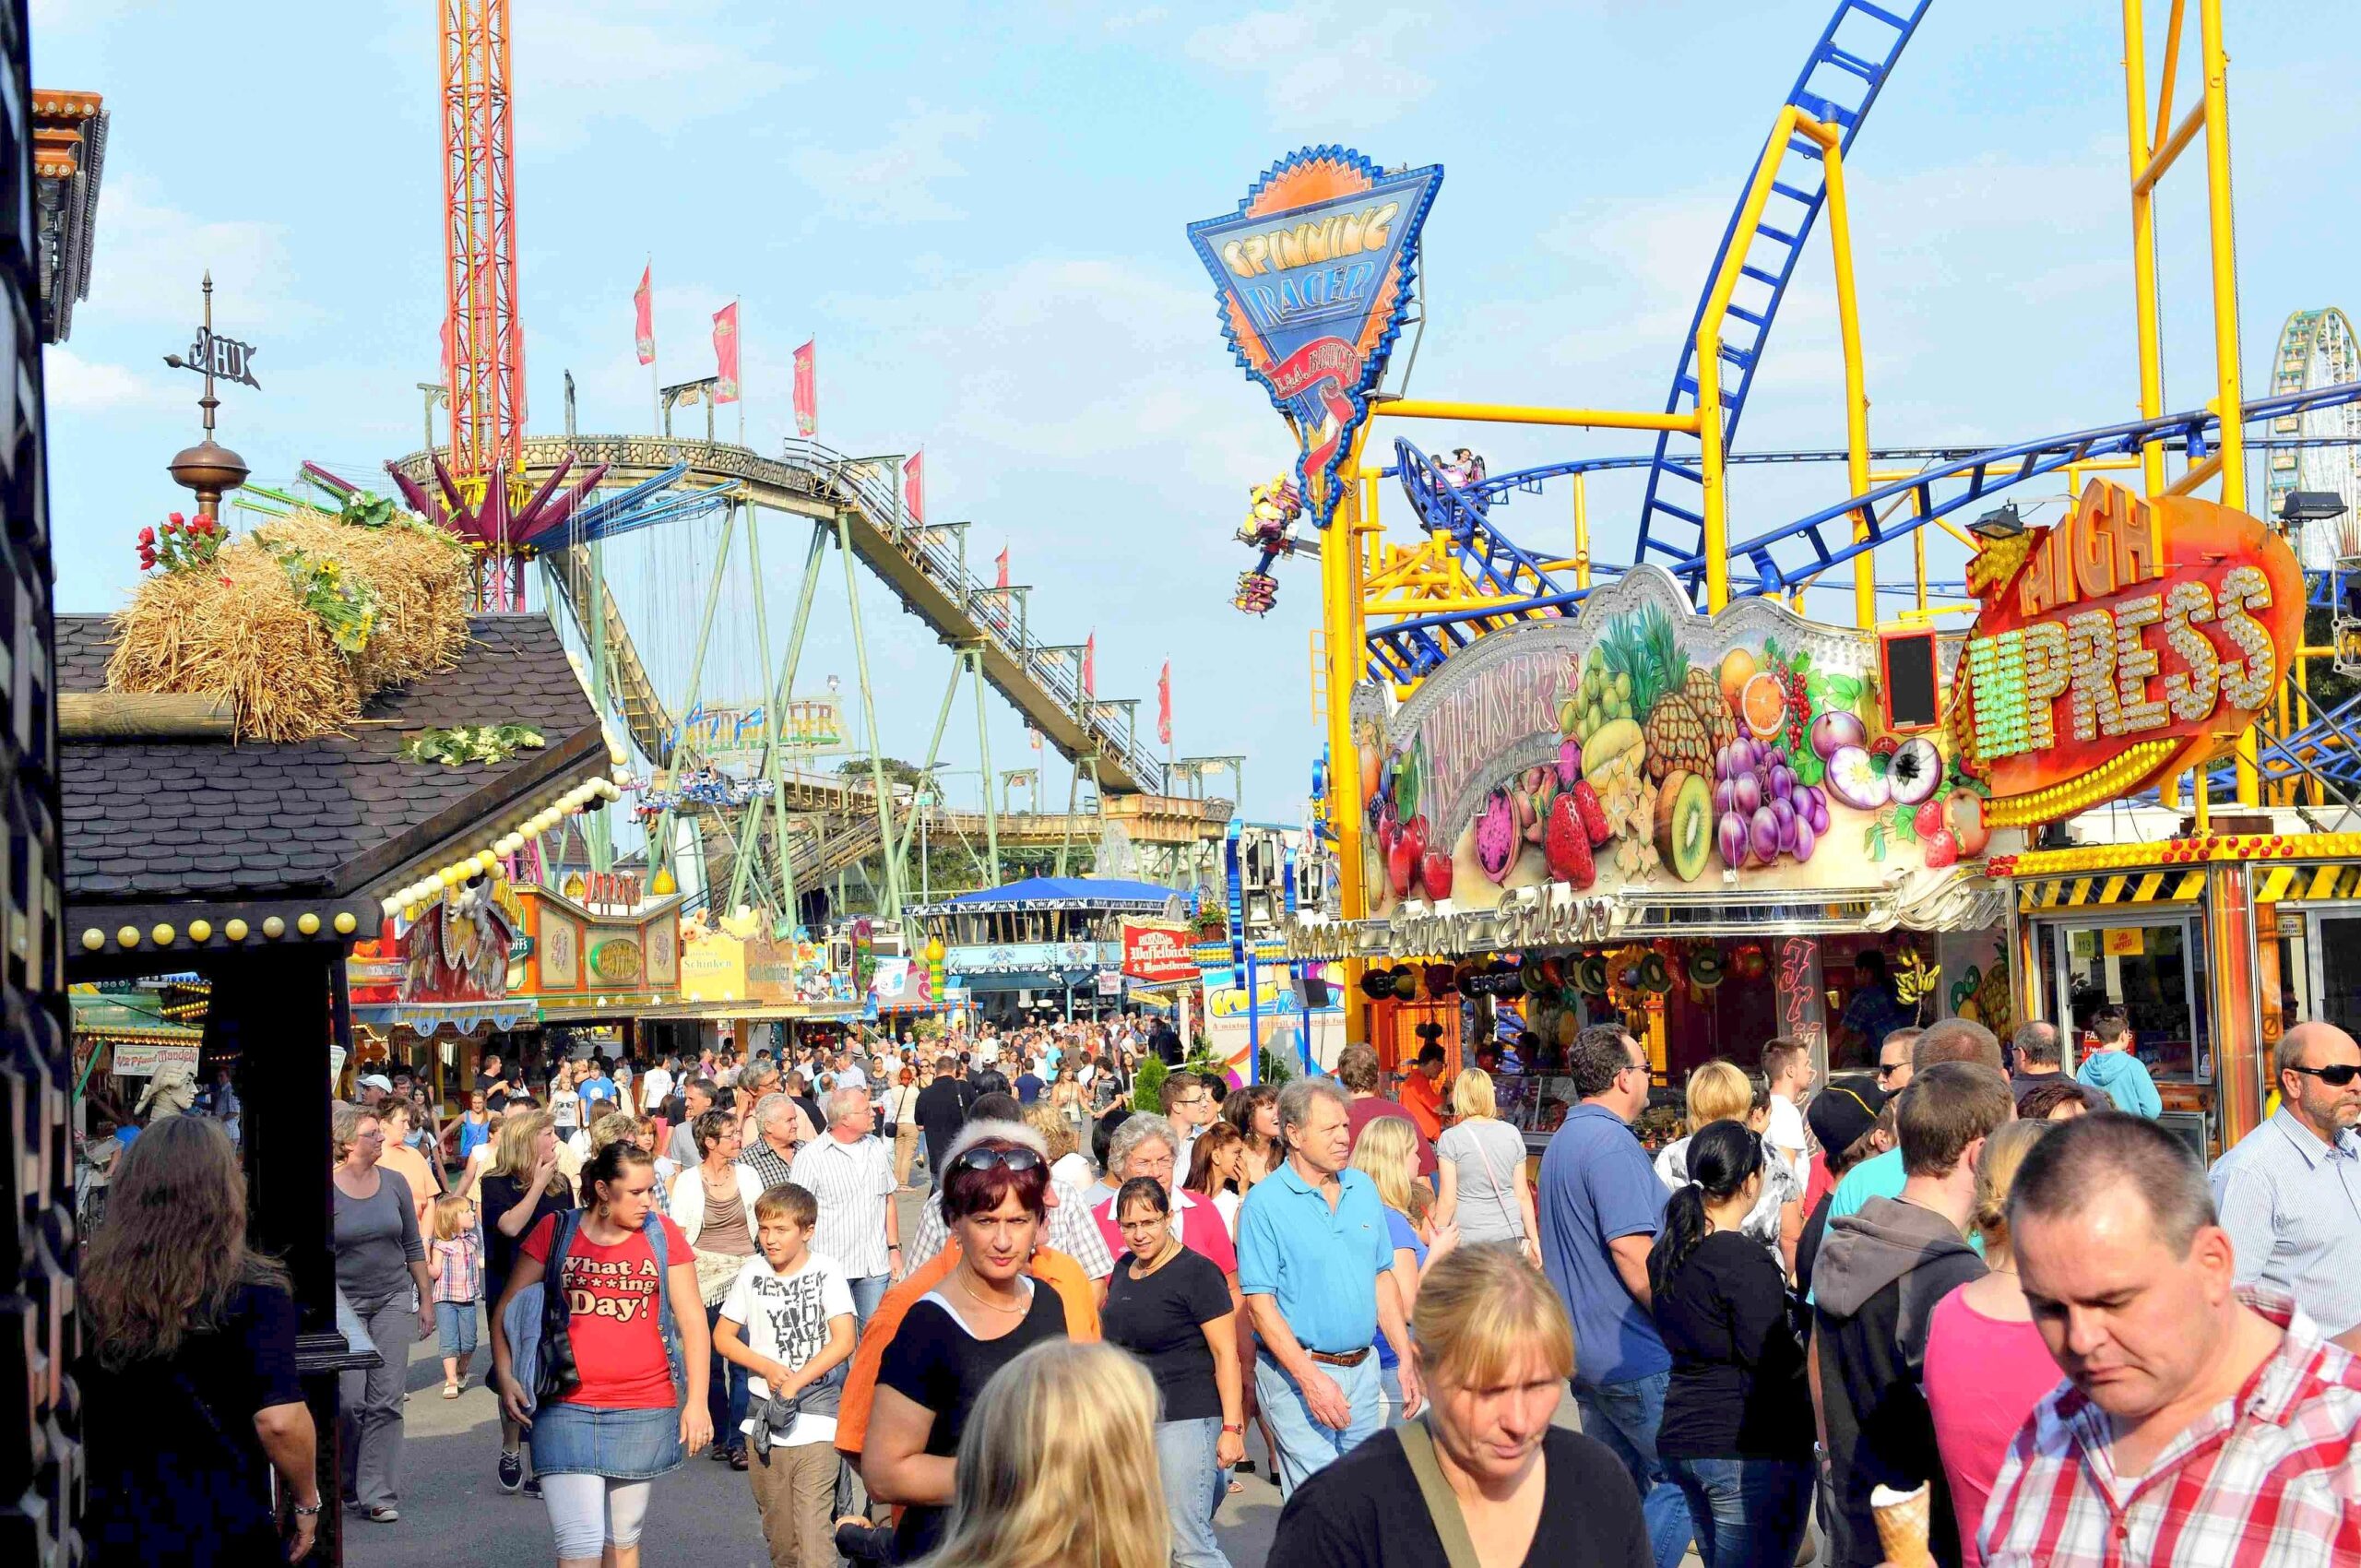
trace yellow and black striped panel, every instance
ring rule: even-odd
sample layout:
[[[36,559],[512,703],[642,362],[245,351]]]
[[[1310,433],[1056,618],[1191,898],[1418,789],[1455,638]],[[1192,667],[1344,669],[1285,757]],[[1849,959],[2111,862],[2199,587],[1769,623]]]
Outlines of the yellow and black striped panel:
[[[2361,865],[2348,861],[2319,864],[2274,865],[2260,873],[2256,895],[2258,904],[2275,904],[2286,901],[2320,901],[2354,898],[2361,893]]]
[[[2176,868],[2108,873],[2024,882],[2019,885],[2020,913],[2050,912],[2122,905],[2173,904],[2192,902],[2201,895],[2206,879],[2203,867]],[[2274,869],[2293,873],[2305,868],[2283,867]]]

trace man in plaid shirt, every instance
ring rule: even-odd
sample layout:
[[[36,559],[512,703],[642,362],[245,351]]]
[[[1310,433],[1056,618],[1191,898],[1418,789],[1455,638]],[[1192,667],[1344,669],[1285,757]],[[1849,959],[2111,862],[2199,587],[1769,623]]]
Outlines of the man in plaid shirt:
[[[1995,1483],[1979,1538],[1987,1568],[2270,1568],[2361,1562],[2361,1369],[2283,1295],[2236,1289],[2233,1242],[2216,1222],[2203,1172],[2182,1143],[2150,1121],[2109,1112],[2064,1124],[2033,1146],[2009,1202],[2017,1267],[2035,1322],[2069,1383],[2044,1398],[2016,1439]]]

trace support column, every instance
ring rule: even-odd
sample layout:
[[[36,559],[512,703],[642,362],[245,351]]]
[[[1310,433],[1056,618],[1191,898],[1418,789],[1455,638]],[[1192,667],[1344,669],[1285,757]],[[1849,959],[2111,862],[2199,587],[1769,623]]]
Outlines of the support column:
[[[2204,937],[2206,944],[2207,1007],[2215,1060],[2218,1134],[2224,1150],[2260,1124],[2269,1075],[2262,1056],[2256,980],[2257,935],[2248,865],[2215,861],[2206,871]]]
[[[884,772],[859,600],[857,567],[849,540],[848,519],[841,511],[836,516],[837,541],[843,555],[859,683],[869,744],[872,776],[881,845],[890,846],[895,838],[889,787]],[[888,921],[898,921],[901,902],[899,873],[889,857],[884,867],[886,882],[881,893],[886,906],[880,913]]]
[[[683,723],[694,710],[700,699],[702,673],[721,588],[726,573],[736,525],[736,508],[726,509],[720,545],[702,611],[690,674],[680,715]],[[674,858],[672,828],[675,813],[668,806],[659,817],[658,830],[652,841],[661,846],[667,863]],[[672,768],[677,795],[681,732],[676,731],[671,756],[652,758],[650,762]]]
[[[997,814],[991,788],[992,767],[989,742],[982,647],[979,646],[967,651],[973,680],[983,784],[982,790],[990,861],[988,886],[1000,886],[1001,865],[997,834]]]
[[[966,667],[967,650],[955,650],[955,665],[938,710],[938,716],[920,771],[929,780],[939,757],[940,747]],[[911,839],[918,834],[926,811],[925,802],[921,798],[904,827],[898,842],[889,843],[886,849],[906,876],[908,857]]]

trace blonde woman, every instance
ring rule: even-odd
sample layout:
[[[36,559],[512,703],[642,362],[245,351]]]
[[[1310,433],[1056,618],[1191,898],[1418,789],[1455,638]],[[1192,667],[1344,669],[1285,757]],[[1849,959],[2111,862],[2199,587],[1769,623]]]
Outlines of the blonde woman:
[[[575,1191],[558,1168],[558,1139],[551,1113],[537,1111],[503,1117],[491,1166],[479,1185],[479,1206],[485,1235],[484,1300],[494,1304],[502,1301],[524,1237],[544,1218],[575,1208]],[[523,1485],[528,1495],[540,1496],[540,1480],[525,1481],[521,1425],[503,1411],[498,1479],[503,1491],[514,1493]]]
[[[1087,1188],[1096,1176],[1087,1157],[1080,1153],[1074,1126],[1056,1108],[1041,1099],[1025,1109],[1022,1120],[1042,1136],[1051,1163],[1052,1179],[1068,1181],[1078,1188]]]
[[[1035,1345],[1017,1356],[986,1385],[962,1434],[956,1459],[955,1503],[941,1549],[923,1560],[924,1568],[1169,1568],[1171,1533],[1159,1491],[1155,1431],[1158,1411],[1157,1391],[1146,1372],[1125,1352],[1109,1346],[1058,1339]]]
[[[1416,1123],[1404,1117],[1383,1116],[1366,1123],[1352,1153],[1351,1165],[1370,1177],[1384,1206],[1394,1250],[1393,1275],[1406,1314],[1413,1311],[1423,1273],[1458,1242],[1456,1229],[1437,1230],[1432,1225],[1432,1189],[1418,1175],[1419,1134]],[[1382,1420],[1389,1424],[1401,1417],[1405,1405],[1398,1359],[1383,1334],[1377,1341]]]
[[[1459,1248],[1428,1272],[1410,1326],[1417,1372],[1430,1407],[1423,1418],[1381,1432],[1306,1479],[1283,1509],[1268,1560],[1274,1563],[1353,1563],[1358,1568],[1418,1568],[1445,1560],[1445,1527],[1465,1536],[1477,1568],[1517,1568],[1529,1562],[1644,1564],[1653,1560],[1638,1497],[1621,1463],[1597,1440],[1551,1424],[1574,1366],[1573,1333],[1564,1307],[1550,1283],[1509,1246],[1496,1243]],[[1451,1515],[1440,1522],[1430,1509],[1430,1495]]]
[[[1964,1564],[1980,1568],[1976,1531],[2008,1447],[2034,1408],[2060,1380],[2061,1374],[2035,1323],[2014,1264],[2007,1211],[2013,1182],[2027,1154],[2058,1123],[2020,1120],[2005,1124],[1988,1136],[1977,1166],[1972,1225],[1982,1240],[1988,1273],[1945,1296],[1931,1315],[1923,1382],[1959,1525]]]
[[[1657,1156],[1654,1169],[1667,1188],[1677,1191],[1690,1181],[1686,1159],[1691,1141],[1699,1131],[1716,1121],[1734,1121],[1760,1134],[1767,1124],[1767,1105],[1759,1111],[1755,1082],[1750,1075],[1726,1060],[1715,1059],[1692,1071],[1686,1088],[1687,1135],[1667,1146]],[[1741,1229],[1772,1251],[1787,1278],[1794,1277],[1797,1244],[1803,1227],[1802,1187],[1783,1159],[1766,1164],[1760,1192]]]
[[[1463,1242],[1508,1241],[1520,1246],[1537,1265],[1539,1230],[1522,1132],[1499,1118],[1492,1077],[1480,1068],[1464,1068],[1454,1087],[1452,1106],[1458,1119],[1436,1143],[1441,1182],[1435,1213],[1437,1225],[1456,1225]]]

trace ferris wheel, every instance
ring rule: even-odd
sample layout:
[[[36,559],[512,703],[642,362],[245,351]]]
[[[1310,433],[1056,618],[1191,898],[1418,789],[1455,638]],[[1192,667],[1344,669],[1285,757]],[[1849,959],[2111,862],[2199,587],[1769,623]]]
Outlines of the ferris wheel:
[[[2269,515],[2276,517],[2287,493],[2295,490],[2335,492],[2349,509],[2332,523],[2306,526],[2297,550],[2307,571],[2330,571],[2339,556],[2361,555],[2361,405],[2349,404],[2281,416],[2271,422],[2272,438],[2327,438],[2330,444],[2274,447],[2269,452]],[[2361,376],[2361,342],[2343,310],[2331,308],[2293,313],[2283,327],[2274,358],[2272,389],[2277,394],[2343,384]]]

